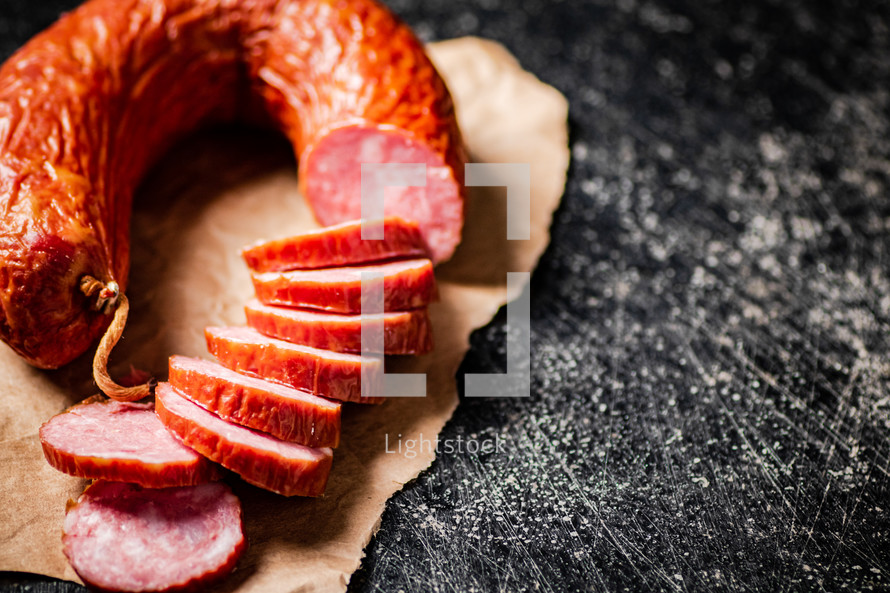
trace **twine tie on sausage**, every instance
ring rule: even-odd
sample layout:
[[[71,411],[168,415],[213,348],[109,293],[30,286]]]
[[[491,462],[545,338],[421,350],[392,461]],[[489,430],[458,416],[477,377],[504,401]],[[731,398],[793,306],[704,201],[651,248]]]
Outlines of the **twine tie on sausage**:
[[[91,276],[85,276],[81,281],[80,288],[88,299],[95,299],[91,306],[97,311],[107,314],[114,310],[114,316],[96,351],[93,361],[93,377],[100,390],[110,398],[120,401],[136,401],[154,394],[157,381],[153,378],[144,384],[130,387],[125,387],[115,382],[108,373],[108,362],[111,352],[120,339],[127,321],[129,310],[129,302],[125,295],[121,292],[117,283],[112,281],[106,284]]]

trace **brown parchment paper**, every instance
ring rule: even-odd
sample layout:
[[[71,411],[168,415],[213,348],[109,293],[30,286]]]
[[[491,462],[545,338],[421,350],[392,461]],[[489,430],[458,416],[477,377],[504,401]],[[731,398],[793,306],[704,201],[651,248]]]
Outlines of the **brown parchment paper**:
[[[453,259],[437,269],[442,301],[431,307],[436,347],[431,355],[396,361],[401,371],[427,373],[428,397],[391,399],[381,406],[344,406],[342,437],[325,496],[320,499],[283,498],[229,479],[243,502],[246,532],[251,545],[234,573],[218,589],[271,593],[290,591],[343,591],[378,525],[387,499],[432,462],[434,455],[425,449],[413,458],[386,451],[385,438],[435,438],[458,404],[455,373],[466,352],[471,331],[486,324],[506,301],[506,272],[531,271],[548,242],[551,216],[563,192],[568,161],[566,100],[527,72],[500,46],[474,37],[431,44],[428,49],[454,95],[458,115],[473,162],[529,162],[531,170],[532,214],[531,241],[506,241],[504,188],[478,188],[471,191],[463,242]],[[175,353],[207,357],[202,331],[207,324],[244,324],[243,303],[253,292],[238,249],[256,239],[286,235],[317,226],[298,192],[292,150],[280,139],[257,131],[208,131],[178,147],[147,177],[136,200],[132,225],[131,316],[123,338],[112,356],[112,374],[121,377],[132,364],[165,378],[167,357]],[[60,538],[66,500],[77,497],[86,483],[55,471],[44,461],[36,433],[42,421],[96,391],[89,374],[89,354],[62,370],[47,373],[27,366],[6,346],[0,348],[0,570],[25,571],[78,581],[62,553]]]

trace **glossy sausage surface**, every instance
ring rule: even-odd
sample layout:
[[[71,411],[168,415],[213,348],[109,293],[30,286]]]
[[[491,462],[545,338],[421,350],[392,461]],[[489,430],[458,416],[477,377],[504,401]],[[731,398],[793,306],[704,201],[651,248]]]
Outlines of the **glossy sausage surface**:
[[[386,213],[416,220],[435,261],[447,260],[459,241],[463,215],[463,148],[448,91],[411,30],[375,0],[91,0],[27,43],[0,68],[0,337],[36,367],[60,367],[88,349],[109,323],[108,303],[116,293],[84,294],[84,278],[96,278],[102,286],[125,290],[129,265],[129,221],[133,191],[149,167],[178,139],[208,123],[238,119],[279,128],[292,143],[299,160],[301,188],[320,223],[329,224],[360,217],[361,162],[424,162],[428,171],[426,188],[402,188],[387,195]]]
[[[362,353],[362,323],[372,331],[383,331],[383,354],[414,355],[425,354],[433,350],[432,324],[427,308],[414,309],[407,311],[385,312],[381,314],[341,314],[287,307],[265,305],[253,298],[244,306],[248,325],[264,335],[295,344],[347,353]]]
[[[156,392],[156,412],[165,426],[188,446],[204,456],[237,473],[247,482],[285,496],[320,496],[324,493],[334,455],[330,448],[313,448],[277,439],[270,435],[228,422],[190,401],[166,383],[160,383]]]
[[[180,394],[227,421],[267,433],[279,439],[313,447],[337,447],[340,438],[341,410],[340,404],[301,390],[235,372],[215,362],[177,355],[169,358],[169,384]]]
[[[362,312],[363,290],[367,298],[370,291],[381,291],[383,311],[401,311],[425,307],[439,298],[432,264],[429,259],[414,259],[346,267],[278,272],[255,273],[251,275],[257,299],[265,304],[312,309],[331,312],[353,314]]]
[[[323,397],[344,401],[378,404],[383,402],[385,398],[361,397],[361,381],[379,382],[383,367],[381,359],[346,353],[342,353],[295,344],[266,336],[250,327],[206,327],[205,334],[208,350],[222,365],[234,371],[310,392]]]

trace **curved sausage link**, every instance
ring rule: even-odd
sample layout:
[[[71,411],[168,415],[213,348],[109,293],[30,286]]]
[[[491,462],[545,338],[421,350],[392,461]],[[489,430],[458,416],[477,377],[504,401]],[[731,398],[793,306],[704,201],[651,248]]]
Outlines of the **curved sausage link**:
[[[109,323],[108,311],[78,288],[84,276],[125,289],[129,264],[129,223],[133,191],[146,171],[177,140],[208,123],[238,119],[275,124],[290,140],[299,159],[301,188],[320,223],[331,224],[360,216],[360,162],[426,162],[428,173],[427,188],[406,188],[387,202],[387,213],[417,220],[435,260],[448,259],[459,241],[463,217],[462,173],[465,155],[448,90],[409,29],[375,0],[91,0],[27,43],[0,68],[0,337],[36,367],[60,367],[88,349]]]

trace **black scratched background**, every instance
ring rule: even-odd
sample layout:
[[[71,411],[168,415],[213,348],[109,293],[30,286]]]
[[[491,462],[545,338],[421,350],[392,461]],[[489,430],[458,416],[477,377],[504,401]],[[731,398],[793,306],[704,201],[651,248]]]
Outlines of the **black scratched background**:
[[[445,455],[392,499],[349,591],[839,591],[890,590],[890,275],[890,4],[881,1],[659,0],[544,1],[540,0],[393,0],[389,3],[427,41],[474,34],[500,41],[531,71],[566,94],[570,102],[572,162],[566,196],[553,224],[553,240],[532,280],[532,398],[463,400],[441,438],[499,438],[501,452]],[[0,53],[4,57],[77,1],[0,1]],[[476,335],[461,372],[504,370],[504,315]],[[1,591],[82,591],[78,586],[7,573],[0,578]]]

